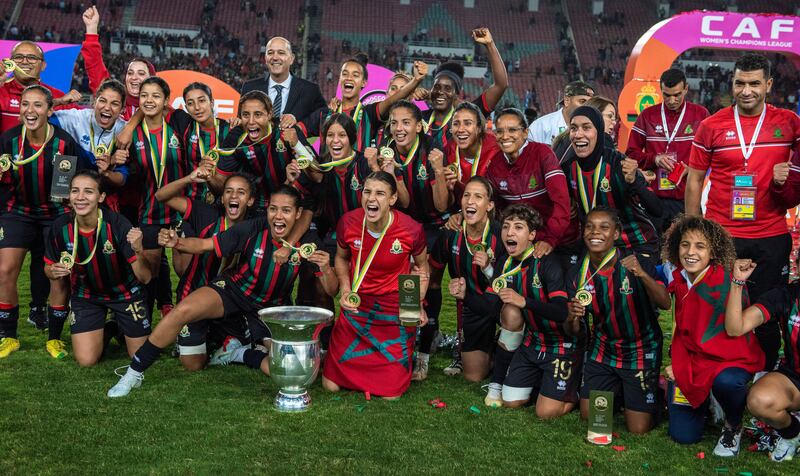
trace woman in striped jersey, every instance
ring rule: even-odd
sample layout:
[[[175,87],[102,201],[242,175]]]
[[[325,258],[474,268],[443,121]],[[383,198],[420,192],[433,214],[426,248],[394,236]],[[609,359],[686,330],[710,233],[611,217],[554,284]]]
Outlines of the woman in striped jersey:
[[[47,122],[52,113],[53,97],[49,90],[39,85],[31,85],[22,92],[20,104],[20,124],[0,135],[0,195],[5,201],[0,217],[0,336],[0,358],[4,358],[21,347],[17,335],[17,326],[19,310],[18,302],[17,281],[26,254],[32,243],[47,237],[54,219],[65,213],[67,209],[60,200],[51,200],[50,194],[54,171],[56,167],[69,169],[70,165],[56,156],[61,155],[78,156],[78,146],[64,130]],[[60,336],[67,316],[68,287],[63,282],[55,282],[51,284],[48,311],[48,334],[47,351],[54,358],[63,358],[67,354]],[[87,165],[79,160],[75,165],[79,170]]]
[[[53,224],[46,242],[45,273],[54,283],[68,281],[71,285],[71,319],[72,349],[79,366],[93,366],[102,357],[104,343],[104,325],[107,311],[113,314],[125,338],[129,355],[133,355],[150,333],[150,319],[144,303],[144,285],[150,280],[151,272],[143,251],[141,230],[133,227],[127,219],[103,206],[106,194],[101,191],[101,178],[97,172],[86,170],[78,172],[72,179],[69,198],[73,213],[61,215]]]

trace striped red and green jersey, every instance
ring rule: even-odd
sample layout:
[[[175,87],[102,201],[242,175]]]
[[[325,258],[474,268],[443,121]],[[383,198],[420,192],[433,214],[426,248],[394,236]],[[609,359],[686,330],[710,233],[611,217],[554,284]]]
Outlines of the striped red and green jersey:
[[[592,328],[588,350],[588,358],[615,368],[634,369],[646,369],[657,368],[661,363],[662,332],[658,322],[658,314],[651,301],[641,280],[628,272],[620,263],[622,255],[618,251],[616,261],[613,268],[605,268],[596,274],[586,287],[593,297],[592,303],[586,309],[587,317],[592,317]],[[583,257],[568,272],[567,284],[568,296],[574,296],[579,284],[579,272]],[[652,278],[657,279],[656,272],[649,260],[640,259],[641,266]],[[588,274],[596,272],[590,263]]]
[[[288,262],[281,264],[276,263],[272,257],[274,252],[281,248],[282,244],[271,236],[266,218],[262,217],[241,223],[212,237],[217,257],[230,257],[240,253],[239,264],[234,268],[226,281],[230,284],[255,306],[265,307],[269,306],[289,304],[295,280],[302,267],[310,266],[316,276],[320,274],[319,267],[301,258],[296,250],[292,253]],[[302,243],[316,242],[308,232],[301,240]],[[322,247],[316,240],[317,246]]]
[[[135,129],[130,150],[130,160],[141,179],[143,195],[139,210],[139,216],[140,224],[159,224],[168,225],[180,222],[178,213],[156,199],[155,194],[160,187],[183,177],[187,171],[185,148],[181,131],[185,130],[191,118],[185,111],[178,109],[169,112],[165,120],[167,146],[166,151],[166,157],[161,158],[162,144],[162,127],[150,129],[148,138],[141,123]],[[160,182],[157,176],[159,166],[163,163],[163,171]]]
[[[420,134],[419,145],[407,165],[399,167],[402,179],[408,191],[410,198],[409,206],[405,210],[413,219],[424,225],[443,226],[450,214],[439,212],[434,205],[433,194],[433,186],[436,180],[433,167],[428,160],[428,155],[430,148],[424,135]],[[393,142],[390,147],[394,150],[396,162],[405,162],[407,158],[400,153],[397,149],[396,143]]]
[[[209,205],[200,200],[187,200],[187,208],[183,216],[183,229],[187,232],[186,237],[210,238],[226,230],[232,226],[226,218],[224,212],[220,207]],[[180,279],[177,289],[177,296],[179,301],[195,290],[210,283],[225,269],[235,261],[235,257],[230,259],[218,257],[215,253],[211,252],[192,256],[190,262]]]
[[[636,181],[632,184],[627,183],[622,172],[621,160],[625,157],[617,152],[610,155],[605,154],[599,164],[591,167],[578,158],[565,167],[571,198],[578,203],[579,217],[583,220],[586,214],[581,202],[578,181],[582,182],[586,192],[587,202],[591,208],[592,200],[596,193],[596,206],[603,206],[618,210],[622,226],[620,237],[616,244],[620,248],[629,248],[633,246],[646,246],[655,249],[658,240],[655,227],[640,202],[640,197],[645,194],[655,195],[649,190],[642,175],[638,173]],[[595,169],[600,167],[596,190],[593,183]],[[582,169],[580,174],[577,167],[579,163]]]
[[[16,168],[12,168],[3,174],[0,188],[5,188],[5,193],[0,192],[0,197],[8,196],[8,201],[0,206],[4,210],[12,213],[39,218],[54,218],[65,213],[66,208],[62,203],[50,201],[50,195],[54,168],[57,154],[79,157],[79,150],[77,144],[65,131],[57,126],[52,126],[54,131],[50,141],[41,146],[45,148],[40,156],[31,162]],[[41,148],[34,148],[28,140],[22,140],[22,125],[18,125],[0,135],[0,154],[10,154],[13,161],[20,161],[35,154]],[[78,169],[86,168],[86,164],[79,159],[76,165]]]
[[[199,126],[199,140],[197,134],[198,129],[196,121],[192,120],[186,129],[182,133],[186,147],[186,152],[188,167],[187,174],[199,167],[202,157],[199,141],[201,140],[206,153],[214,147],[221,146],[230,129],[229,124],[225,119],[218,119],[218,131],[216,134],[213,128],[207,129]],[[194,199],[203,200],[210,189],[208,183],[192,183],[187,192],[187,198]],[[217,144],[217,136],[219,140],[219,144]]]
[[[450,129],[452,121],[451,115],[443,125],[442,122],[443,118],[432,119],[433,115],[433,109],[429,109],[423,112],[423,120],[428,125],[426,134],[429,138],[429,142],[432,148],[437,148],[444,151],[446,146],[451,142],[452,136]],[[484,118],[488,119],[492,112],[486,101],[485,94],[481,94],[480,96],[470,101],[474,104],[481,110]]]
[[[784,342],[784,356],[782,365],[791,369],[796,373],[800,374],[800,284],[794,283],[770,291],[760,296],[756,304],[762,311],[765,321],[778,319],[780,324]]]
[[[132,300],[139,295],[143,287],[134,274],[131,265],[137,258],[127,239],[127,235],[132,226],[127,218],[103,207],[103,222],[98,236],[96,230],[88,233],[78,232],[77,253],[70,277],[71,281],[71,296],[80,298],[112,302]],[[74,221],[72,214],[65,214],[58,217],[53,223],[45,245],[45,263],[50,264],[59,262],[62,252],[72,253],[75,245],[73,241]],[[97,240],[94,257],[85,265],[78,264],[89,256]]]
[[[473,264],[473,255],[468,248],[467,243],[471,246],[478,244],[481,240],[467,238],[462,231],[447,230],[438,237],[429,257],[429,261],[432,266],[438,269],[442,269],[447,265],[451,278],[464,277],[466,284],[466,293],[479,296],[483,296],[491,284],[491,281],[478,266]],[[488,236],[485,243],[487,251],[491,250],[490,257],[494,256],[493,263],[503,263],[506,258],[506,252],[501,239],[501,225],[496,222],[491,222]],[[474,313],[480,311],[473,309]]]
[[[574,353],[578,345],[577,339],[566,334],[563,325],[566,314],[567,295],[565,289],[563,272],[557,258],[552,254],[539,259],[530,256],[523,262],[520,272],[506,279],[509,287],[526,299],[526,306],[523,310],[526,324],[523,345],[532,348],[534,351],[557,355],[564,355]],[[538,311],[537,303],[549,303],[561,306],[557,311],[550,309]],[[502,263],[496,268],[495,276],[502,275]],[[511,269],[520,264],[518,260],[512,260]],[[551,316],[549,312],[555,312],[559,316]]]
[[[373,103],[365,104],[341,111],[353,119],[356,127],[356,143],[352,145],[354,150],[362,151],[368,147],[373,146],[377,143],[379,133],[384,125],[384,121],[381,119],[377,101]],[[337,110],[325,109],[321,109],[311,115],[301,126],[306,137],[311,137],[320,135],[324,124],[330,116],[338,112]],[[320,152],[325,153],[324,138],[323,138]],[[387,114],[384,110],[383,114]]]
[[[286,167],[293,159],[294,153],[289,143],[280,139],[280,135],[273,130],[269,137],[254,145],[248,137],[232,155],[223,155],[218,164],[218,172],[224,176],[228,176],[236,172],[243,172],[251,175],[255,178],[259,191],[254,208],[267,208],[270,194],[286,181]],[[240,126],[230,130],[223,143],[223,149],[234,149],[244,131]]]

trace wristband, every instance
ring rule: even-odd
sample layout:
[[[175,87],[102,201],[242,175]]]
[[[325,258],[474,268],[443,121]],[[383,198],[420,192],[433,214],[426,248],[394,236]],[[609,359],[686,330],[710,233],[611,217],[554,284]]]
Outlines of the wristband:
[[[746,285],[746,280],[740,280],[732,277],[731,279],[731,283],[735,284],[742,287]]]

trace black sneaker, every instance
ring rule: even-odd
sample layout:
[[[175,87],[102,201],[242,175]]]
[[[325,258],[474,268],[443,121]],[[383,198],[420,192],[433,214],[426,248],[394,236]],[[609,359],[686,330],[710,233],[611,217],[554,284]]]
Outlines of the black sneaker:
[[[740,447],[741,435],[742,431],[741,427],[737,428],[731,428],[726,425],[723,429],[722,433],[714,450],[714,455],[722,457],[731,457],[735,456],[739,453]]]
[[[30,309],[29,316],[27,322],[32,325],[38,330],[46,330],[48,327],[48,320],[45,308],[37,307],[31,307]]]

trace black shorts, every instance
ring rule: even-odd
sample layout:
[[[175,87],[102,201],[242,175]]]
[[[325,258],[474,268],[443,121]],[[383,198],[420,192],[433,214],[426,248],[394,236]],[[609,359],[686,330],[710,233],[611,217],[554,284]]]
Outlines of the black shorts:
[[[427,252],[430,254],[434,248],[440,236],[444,233],[446,233],[445,229],[437,225],[424,225],[424,232],[426,240]]]
[[[787,377],[795,386],[800,391],[800,375],[796,371],[785,365],[780,365],[775,371]]]
[[[30,249],[36,243],[40,243],[48,237],[51,226],[53,222],[53,218],[37,218],[3,211],[0,215],[0,248],[17,248]]]
[[[158,236],[161,229],[170,227],[169,225],[157,224],[142,224],[138,227],[142,230],[142,244],[144,249],[157,249],[161,248],[158,243]]]
[[[194,355],[207,355],[210,351],[221,347],[225,339],[229,336],[235,337],[244,345],[250,344],[250,332],[245,318],[240,314],[233,314],[222,318],[197,321],[185,325],[179,333],[177,342],[181,356]]]
[[[70,308],[69,321],[71,333],[75,334],[103,329],[106,320],[107,310],[111,313],[116,320],[123,335],[133,338],[148,336],[151,332],[151,320],[142,296],[137,294],[133,299],[125,301],[105,301],[73,297],[70,302]]]
[[[464,305],[462,315],[462,324],[463,340],[461,347],[461,352],[482,351],[490,354],[495,345],[496,329],[499,324],[499,314],[492,316],[486,316],[480,315],[472,311],[469,307]]]
[[[223,317],[220,319],[233,318],[243,318],[249,330],[251,339],[255,342],[263,340],[271,335],[266,325],[258,317],[258,308],[249,300],[239,292],[229,280],[225,278],[218,278],[211,283],[209,287],[218,293],[223,303]]]
[[[583,382],[581,390],[581,399],[588,399],[591,390],[611,391],[615,393],[615,397],[622,397],[625,409],[647,413],[656,414],[658,409],[658,396],[659,368],[645,369],[619,369],[590,360],[585,363],[583,374]]]
[[[506,377],[503,383],[502,395],[504,401],[521,401],[529,399],[534,389],[538,389],[539,394],[548,398],[564,402],[577,402],[581,371],[582,352],[576,352],[565,355],[558,355],[534,351],[533,347],[521,346],[514,354]]]

